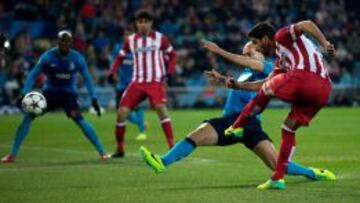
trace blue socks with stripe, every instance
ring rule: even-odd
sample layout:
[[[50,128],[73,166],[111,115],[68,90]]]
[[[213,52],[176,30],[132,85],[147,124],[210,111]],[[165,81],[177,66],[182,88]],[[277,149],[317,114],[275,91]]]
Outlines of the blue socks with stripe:
[[[296,176],[301,175],[313,180],[317,180],[316,179],[314,172],[310,169],[299,164],[291,161],[292,162],[289,162],[287,169],[287,173],[288,175],[292,175]]]
[[[162,160],[164,165],[167,166],[187,156],[191,153],[192,153],[195,148],[196,148],[196,144],[190,139],[188,138],[186,138],[176,143],[165,155],[161,157]]]
[[[145,128],[144,113],[144,109],[141,108],[130,112],[129,117],[128,115],[128,120],[132,123],[134,123],[138,128],[140,133],[144,133],[145,132]]]

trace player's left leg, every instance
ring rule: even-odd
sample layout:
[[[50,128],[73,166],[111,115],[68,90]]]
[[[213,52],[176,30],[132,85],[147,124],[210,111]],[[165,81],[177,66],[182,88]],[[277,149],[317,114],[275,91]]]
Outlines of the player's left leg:
[[[310,167],[306,167],[300,164],[293,161],[290,161],[287,166],[286,170],[286,174],[288,175],[299,176],[303,176],[311,180],[333,180],[334,175],[328,175],[326,174],[331,174],[333,173],[327,170],[314,168]],[[273,171],[275,170],[276,161],[277,155],[277,153],[271,141],[267,140],[262,140],[252,148],[252,150],[257,156],[261,158],[264,163]]]
[[[100,140],[96,134],[95,130],[94,129],[90,123],[84,119],[80,112],[78,104],[76,100],[76,97],[70,96],[69,96],[64,105],[64,109],[68,117],[72,119],[80,128],[88,140],[94,145],[100,156],[100,159],[106,159],[110,158]]]
[[[166,106],[167,99],[166,98],[166,93],[165,86],[161,83],[151,83],[144,86],[143,85],[143,89],[149,99],[151,107],[155,110],[160,120],[167,142],[169,148],[173,147],[174,143],[173,129],[172,126],[171,120],[169,116],[168,110]]]
[[[282,140],[276,165],[275,170],[271,178],[272,179],[266,182],[284,182],[283,180],[288,162],[290,161],[295,150],[295,131],[301,126],[307,126],[311,120],[323,106],[327,103],[329,95],[331,91],[331,85],[329,81],[319,78],[314,74],[303,72],[295,73],[297,76],[290,77],[286,86],[279,86],[275,92],[276,97],[288,102],[292,103],[292,107],[288,116],[282,126]],[[304,84],[304,80],[310,81]]]
[[[248,120],[247,124],[244,129],[244,135],[242,141],[246,147],[254,152],[257,156],[261,158],[266,165],[273,171],[275,170],[276,161],[277,153],[270,139],[267,134],[262,128],[260,121],[254,117],[253,117]],[[314,172],[309,168],[303,166],[294,162],[289,162],[287,168],[286,173],[290,175],[302,175],[310,179],[316,179]]]
[[[165,104],[163,103],[157,103],[159,104],[155,104],[154,107],[155,111],[156,111],[161,123],[167,142],[169,148],[173,147],[174,145],[174,139],[172,125],[170,117],[169,117],[167,108]]]

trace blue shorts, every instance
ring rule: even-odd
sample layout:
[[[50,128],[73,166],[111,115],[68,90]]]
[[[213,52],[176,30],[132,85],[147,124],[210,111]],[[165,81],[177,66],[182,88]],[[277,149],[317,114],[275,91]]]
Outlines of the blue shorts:
[[[234,123],[237,118],[239,114],[232,114],[232,115],[206,120],[203,122],[209,123],[216,130],[218,137],[218,141],[217,145],[221,146],[225,146],[230,145],[237,143],[243,143],[247,148],[252,149],[261,141],[263,140],[267,140],[271,141],[266,132],[264,132],[262,128],[261,123],[256,117],[252,117],[248,120],[246,125],[244,128],[244,135],[242,138],[230,137],[225,136],[224,132],[228,127]]]
[[[80,108],[77,100],[77,96],[76,93],[62,92],[44,89],[43,94],[46,99],[47,103],[47,107],[46,111],[53,111],[57,109],[63,109],[68,117],[74,118],[81,115],[80,112]]]

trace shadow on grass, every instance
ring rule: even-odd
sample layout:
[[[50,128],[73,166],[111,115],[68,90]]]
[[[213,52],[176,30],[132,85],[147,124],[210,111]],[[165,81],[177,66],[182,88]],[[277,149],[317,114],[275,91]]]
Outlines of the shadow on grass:
[[[257,187],[260,182],[258,183],[241,184],[225,185],[210,185],[212,186],[206,185],[207,186],[200,185],[198,186],[182,187],[162,188],[158,188],[155,190],[159,190],[178,191],[199,190],[209,190],[216,189],[214,190],[223,189],[245,189],[249,188],[253,189]],[[318,181],[313,181],[305,179],[301,180],[298,180],[289,182],[287,185],[296,185],[307,184],[316,182]]]
[[[146,165],[139,159],[131,157],[128,158],[115,159],[103,160],[99,160],[95,159],[89,160],[90,159],[84,160],[71,160],[67,161],[59,160],[45,160],[47,161],[41,160],[29,160],[25,161],[19,160],[15,163],[9,164],[0,164],[0,168],[5,169],[14,169],[19,170],[23,169],[25,170],[31,168],[31,169],[35,169],[40,168],[38,169],[49,168],[55,168],[62,167],[60,168],[73,167],[78,167],[101,166],[108,166],[110,165],[122,167],[120,166],[129,166],[142,167]]]

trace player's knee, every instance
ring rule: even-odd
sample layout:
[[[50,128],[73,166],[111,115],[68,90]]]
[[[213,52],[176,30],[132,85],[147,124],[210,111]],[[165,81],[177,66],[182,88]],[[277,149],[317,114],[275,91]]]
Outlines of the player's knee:
[[[126,107],[120,107],[117,112],[117,118],[118,122],[122,122],[125,121],[129,113],[129,109]]]
[[[160,119],[163,119],[168,117],[168,115],[167,108],[165,104],[157,104],[159,105],[155,105],[154,108],[158,115]]]
[[[70,112],[69,112],[68,116],[75,121],[79,121],[83,119],[83,117],[79,111],[78,110],[74,110]]]
[[[270,96],[274,96],[274,93],[271,87],[270,86],[270,81],[268,81],[263,84],[265,85],[263,85],[261,90],[263,91],[265,95]]]
[[[197,130],[193,131],[187,135],[187,138],[191,140],[195,143],[197,144],[195,145],[199,145],[202,139],[203,139],[203,135],[200,130],[196,129]]]
[[[295,120],[288,118],[287,118],[282,125],[282,128],[289,131],[296,131],[302,124],[298,122]]]
[[[217,143],[217,135],[215,131],[211,129],[211,126],[207,123],[203,123],[195,130],[190,133],[187,137],[194,141],[198,146],[209,145],[213,145]]]

